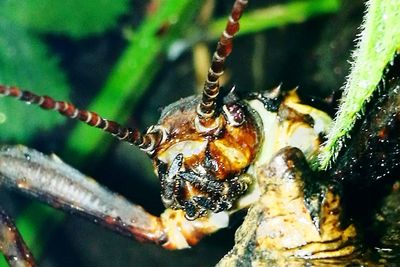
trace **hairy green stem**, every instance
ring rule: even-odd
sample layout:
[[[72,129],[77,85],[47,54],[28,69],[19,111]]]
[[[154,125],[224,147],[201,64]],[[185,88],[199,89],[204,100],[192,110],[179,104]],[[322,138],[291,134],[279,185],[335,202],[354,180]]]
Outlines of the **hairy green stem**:
[[[343,141],[349,134],[357,119],[362,115],[365,104],[369,101],[381,78],[385,67],[393,58],[395,52],[400,46],[400,0],[381,1],[375,0],[370,0],[367,4],[367,12],[361,27],[362,31],[358,39],[357,47],[353,54],[353,61],[350,73],[344,87],[344,92],[341,105],[333,124],[332,129],[328,135],[328,139],[322,150],[320,157],[320,169],[327,169],[337,156],[343,145]]]

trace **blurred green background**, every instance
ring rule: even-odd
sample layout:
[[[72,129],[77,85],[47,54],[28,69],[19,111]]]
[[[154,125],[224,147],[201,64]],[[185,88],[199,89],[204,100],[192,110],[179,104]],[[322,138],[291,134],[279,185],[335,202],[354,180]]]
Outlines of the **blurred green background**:
[[[14,85],[63,100],[70,100],[78,106],[94,110],[105,117],[133,127],[144,129],[157,121],[161,108],[180,98],[196,93],[204,78],[197,78],[196,73],[201,69],[201,63],[194,59],[200,44],[205,44],[212,53],[233,1],[155,0],[151,1],[127,0],[63,0],[33,0],[27,1],[9,0],[0,2],[0,84]],[[299,85],[302,93],[325,98],[343,85],[349,67],[347,63],[364,7],[362,1],[316,0],[288,1],[252,1],[242,20],[240,36],[234,41],[233,52],[227,63],[225,87],[236,86],[239,93],[264,90],[282,83],[286,90]],[[240,215],[233,218],[232,227],[204,240],[199,246],[190,250],[172,252],[147,244],[142,244],[117,235],[82,219],[56,212],[33,201],[1,189],[0,202],[16,218],[22,233],[42,266],[212,266],[232,247],[234,231],[241,221]],[[66,162],[156,214],[163,210],[159,196],[159,188],[150,163],[146,155],[129,145],[119,142],[95,129],[64,119],[52,112],[46,112],[11,99],[0,98],[0,142],[8,144],[24,144],[46,153],[56,153]],[[200,54],[200,58],[208,58],[208,55]]]

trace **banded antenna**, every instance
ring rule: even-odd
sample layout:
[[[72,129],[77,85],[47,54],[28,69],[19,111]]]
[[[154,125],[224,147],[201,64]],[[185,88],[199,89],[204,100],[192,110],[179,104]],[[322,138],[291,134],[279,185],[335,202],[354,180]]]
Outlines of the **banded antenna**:
[[[94,112],[79,109],[69,102],[62,101],[58,101],[48,96],[39,96],[29,91],[23,90],[17,87],[0,85],[0,96],[10,96],[27,103],[37,105],[43,109],[47,110],[51,109],[57,111],[62,115],[69,118],[79,120],[91,126],[102,129],[103,131],[107,132],[120,139],[136,146],[147,153],[152,154],[159,144],[165,141],[167,137],[166,130],[159,126],[153,126],[149,127],[146,133],[142,133],[135,129],[125,127],[114,121],[103,118]],[[199,132],[206,132],[215,127],[215,119],[216,99],[220,89],[218,80],[223,73],[226,59],[232,51],[232,39],[239,29],[239,20],[249,0],[236,0],[234,4],[225,29],[220,38],[213,56],[212,61],[203,90],[202,102],[198,105],[196,112],[197,114],[198,128]]]
[[[197,114],[197,118],[200,124],[197,130],[204,131],[210,130],[219,126],[215,124],[216,110],[216,101],[220,90],[219,81],[220,76],[224,73],[225,61],[231,52],[232,50],[232,41],[235,35],[239,30],[239,21],[246,6],[247,6],[248,0],[236,0],[233,6],[224,31],[222,33],[212,58],[211,66],[208,71],[207,78],[205,82],[202,94],[202,99],[196,110]]]
[[[13,97],[28,104],[33,104],[37,105],[43,109],[47,110],[51,109],[57,111],[62,115],[69,118],[79,120],[89,125],[100,129],[111,134],[121,140],[125,141],[138,147],[144,151],[151,154],[157,146],[165,137],[165,133],[157,127],[150,127],[146,134],[141,134],[138,130],[124,127],[116,122],[103,118],[94,112],[79,109],[69,102],[63,101],[58,101],[48,96],[40,96],[28,91],[22,90],[16,87],[11,87],[0,85],[0,95]]]

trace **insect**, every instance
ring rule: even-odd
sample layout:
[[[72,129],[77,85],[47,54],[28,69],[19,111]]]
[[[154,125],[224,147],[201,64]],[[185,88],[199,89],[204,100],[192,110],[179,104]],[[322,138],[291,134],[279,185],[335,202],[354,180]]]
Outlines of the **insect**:
[[[138,223],[139,219],[148,216],[143,214],[133,220],[125,213],[123,218],[117,206],[111,205],[115,210],[101,210],[97,202],[91,200],[94,204],[93,208],[82,208],[83,213],[89,212],[89,217],[103,217],[103,223],[111,227],[141,239],[147,239],[171,248],[182,248],[196,242],[200,235],[211,233],[218,228],[226,226],[227,215],[233,210],[240,207],[240,201],[254,183],[244,172],[256,157],[258,150],[257,146],[266,141],[260,132],[260,127],[257,123],[258,117],[251,112],[259,113],[264,111],[273,113],[281,110],[277,107],[283,102],[287,108],[286,117],[307,127],[293,127],[293,129],[302,129],[304,136],[309,138],[302,147],[302,141],[291,145],[302,148],[310,159],[318,148],[320,137],[330,120],[328,116],[314,109],[314,116],[305,116],[301,111],[305,108],[293,93],[284,96],[280,94],[278,88],[270,93],[253,95],[247,103],[237,103],[234,94],[226,94],[224,99],[216,99],[216,80],[221,75],[222,67],[221,62],[229,54],[224,50],[230,50],[230,37],[235,31],[238,17],[231,20],[216,56],[214,56],[214,65],[206,83],[204,98],[187,98],[166,108],[157,126],[149,128],[147,133],[142,135],[138,132],[123,128],[114,123],[99,118],[95,114],[77,110],[68,104],[23,93],[15,88],[1,87],[3,94],[12,95],[40,105],[46,108],[55,108],[70,117],[78,117],[82,120],[112,133],[121,139],[130,141],[149,154],[157,171],[161,184],[161,199],[166,207],[171,208],[161,220],[169,218],[186,228],[196,227],[197,223],[202,223],[198,229],[189,229],[189,234],[162,231],[158,220],[152,217],[144,224]],[[51,166],[56,169],[64,169],[67,173],[74,172],[56,159],[44,158],[39,154],[22,149],[4,148],[4,155],[10,155],[15,159],[28,155],[28,162]],[[21,189],[34,191],[30,180],[17,180],[15,185]],[[232,17],[241,14],[247,1],[236,1]],[[295,135],[295,130],[280,144],[270,152],[269,159]],[[81,199],[77,204],[79,213],[79,205],[86,202]],[[61,205],[73,207],[61,201]],[[215,214],[216,220],[208,219]],[[255,107],[260,105],[259,110],[254,111]],[[265,131],[273,132],[272,127]],[[123,208],[127,203],[120,203]],[[151,226],[155,228],[140,229]],[[239,148],[234,146],[240,142]],[[50,202],[58,200],[50,198]],[[134,227],[126,227],[132,223]],[[97,195],[102,197],[102,191]],[[252,110],[245,106],[250,105]],[[263,125],[268,123],[263,120]],[[174,229],[172,224],[170,229]]]

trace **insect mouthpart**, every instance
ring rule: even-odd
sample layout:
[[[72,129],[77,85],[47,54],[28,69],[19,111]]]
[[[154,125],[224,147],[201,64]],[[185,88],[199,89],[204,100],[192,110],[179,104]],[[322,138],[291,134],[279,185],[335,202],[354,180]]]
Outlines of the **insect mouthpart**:
[[[185,211],[185,217],[189,220],[193,220],[199,217],[204,216],[210,211],[215,213],[230,209],[234,201],[246,191],[248,181],[242,181],[236,176],[230,177],[222,181],[215,176],[215,172],[218,167],[216,162],[210,158],[210,154],[206,152],[206,157],[201,164],[193,166],[184,165],[184,155],[181,153],[176,155],[169,167],[168,164],[159,160],[157,166],[158,174],[161,186],[161,198],[163,203],[166,208],[181,209]]]

